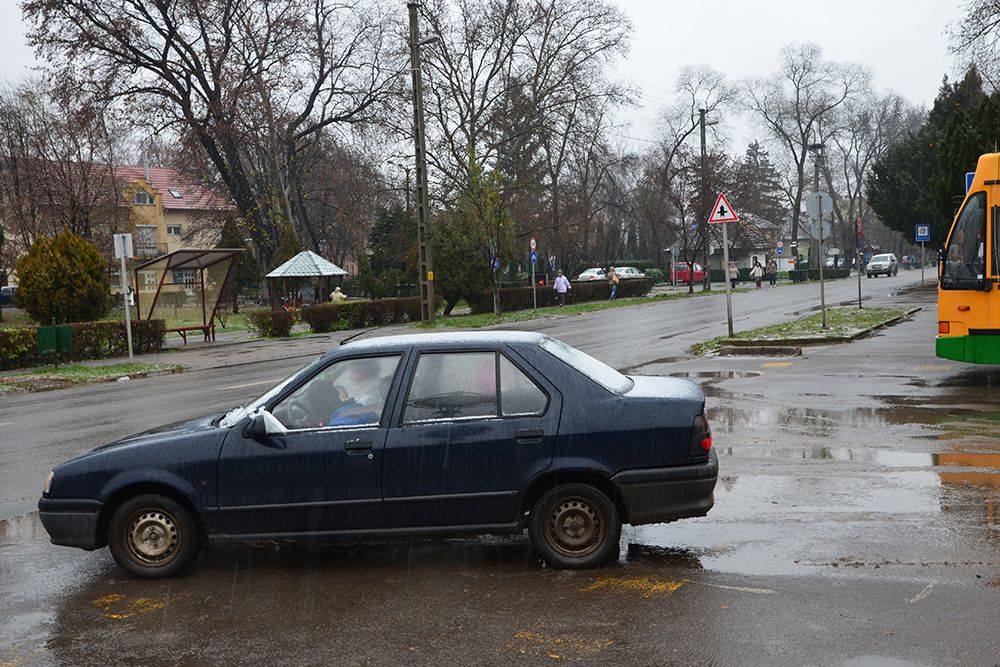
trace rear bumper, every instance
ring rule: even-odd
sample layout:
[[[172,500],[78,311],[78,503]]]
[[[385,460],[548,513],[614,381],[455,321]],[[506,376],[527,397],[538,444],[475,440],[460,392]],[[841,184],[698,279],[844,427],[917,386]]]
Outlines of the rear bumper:
[[[611,477],[627,510],[623,522],[635,525],[673,521],[677,519],[707,515],[714,503],[714,490],[718,475],[718,459],[713,449],[706,462],[698,465],[623,471]]]
[[[105,540],[98,534],[101,502],[93,499],[55,499],[42,497],[38,504],[40,518],[53,544],[93,550],[104,546]]]

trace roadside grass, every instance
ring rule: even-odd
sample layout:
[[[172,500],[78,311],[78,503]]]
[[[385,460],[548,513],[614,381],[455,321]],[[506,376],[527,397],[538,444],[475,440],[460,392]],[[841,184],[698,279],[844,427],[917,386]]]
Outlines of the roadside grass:
[[[612,301],[595,301],[576,304],[569,304],[564,307],[554,306],[501,313],[499,318],[492,313],[468,315],[437,316],[433,327],[421,322],[411,325],[424,328],[456,327],[465,328],[479,328],[499,324],[525,321],[554,316],[569,316],[599,311],[695,297],[724,294],[724,290],[705,291],[689,294],[685,292],[669,293],[661,293],[651,296],[623,298]]]
[[[0,393],[18,391],[39,391],[100,382],[114,381],[124,377],[144,377],[154,373],[171,373],[185,370],[185,366],[178,364],[154,364],[134,362],[93,366],[80,364],[56,367],[41,367],[27,370],[0,377]]]
[[[801,340],[820,341],[827,339],[840,339],[857,334],[902,316],[909,311],[905,308],[866,308],[845,307],[827,309],[827,329],[822,329],[820,312],[788,322],[754,329],[737,333],[732,338],[721,336],[693,345],[689,352],[694,355],[701,355],[717,349],[734,339],[760,341],[764,343],[778,343]]]

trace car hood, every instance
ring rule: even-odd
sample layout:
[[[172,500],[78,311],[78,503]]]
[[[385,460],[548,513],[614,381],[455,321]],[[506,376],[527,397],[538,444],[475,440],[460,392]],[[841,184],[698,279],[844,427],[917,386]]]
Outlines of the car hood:
[[[210,431],[217,431],[221,433],[224,429],[220,429],[212,424],[219,415],[214,415],[191,421],[179,422],[153,429],[102,445],[84,454],[79,459],[90,455],[128,447],[138,447],[150,445],[164,444],[173,441],[185,440],[193,436]]]

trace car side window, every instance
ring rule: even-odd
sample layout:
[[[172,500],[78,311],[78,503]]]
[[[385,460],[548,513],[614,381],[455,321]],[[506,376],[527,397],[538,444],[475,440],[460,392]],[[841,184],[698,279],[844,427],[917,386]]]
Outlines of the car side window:
[[[408,394],[403,417],[404,424],[432,420],[498,416],[497,383],[497,364],[495,352],[463,352],[459,353],[422,353],[419,357]]]
[[[271,412],[287,429],[306,429],[327,427],[377,425],[380,421],[391,383],[400,359],[399,355],[351,359],[335,362],[320,372],[273,407]]]
[[[503,416],[530,416],[544,414],[549,399],[543,390],[505,356],[500,354],[500,369],[501,407]]]

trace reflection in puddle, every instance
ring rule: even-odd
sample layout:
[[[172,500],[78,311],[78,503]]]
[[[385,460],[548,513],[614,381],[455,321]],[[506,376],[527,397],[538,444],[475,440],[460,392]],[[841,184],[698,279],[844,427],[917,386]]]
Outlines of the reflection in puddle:
[[[933,454],[906,452],[885,449],[834,447],[819,446],[811,447],[783,447],[777,448],[744,446],[716,448],[719,456],[734,456],[740,458],[748,458],[761,459],[772,458],[788,460],[824,460],[865,463],[870,463],[892,467],[929,467],[935,465]]]
[[[687,372],[679,372],[669,374],[673,377],[690,378],[694,379],[701,378],[705,378],[718,380],[756,377],[762,375],[762,372],[750,371],[691,371]]]

